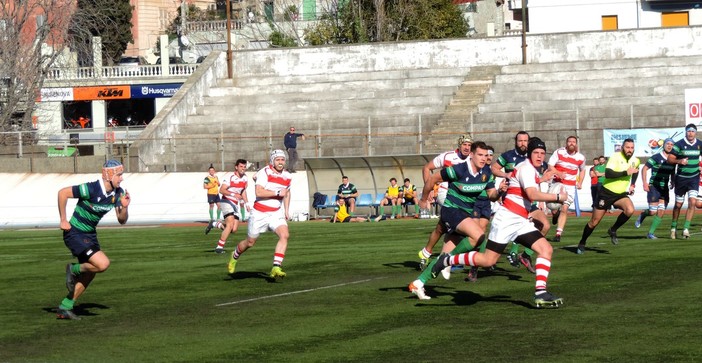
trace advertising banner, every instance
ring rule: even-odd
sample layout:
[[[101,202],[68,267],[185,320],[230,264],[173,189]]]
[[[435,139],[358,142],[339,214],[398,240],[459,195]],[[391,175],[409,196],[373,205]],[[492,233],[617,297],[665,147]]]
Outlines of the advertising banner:
[[[671,138],[675,141],[682,139],[685,135],[683,126],[676,128],[637,129],[603,129],[604,156],[609,157],[614,153],[620,151],[622,144],[625,139],[630,138],[634,140],[635,146],[634,155],[638,157],[649,157],[659,152],[666,138]]]
[[[72,101],[74,96],[73,93],[73,88],[42,88],[40,91],[40,96],[37,102],[67,101]]]
[[[685,89],[685,115],[686,119],[685,124],[693,123],[699,127],[702,123],[702,89]]]
[[[173,97],[183,84],[178,83],[176,84],[161,84],[139,85],[131,85],[131,98],[158,98]]]
[[[74,97],[74,101],[101,100],[126,99],[130,98],[130,86],[119,85],[121,86],[107,86],[85,87],[76,87],[73,89]]]

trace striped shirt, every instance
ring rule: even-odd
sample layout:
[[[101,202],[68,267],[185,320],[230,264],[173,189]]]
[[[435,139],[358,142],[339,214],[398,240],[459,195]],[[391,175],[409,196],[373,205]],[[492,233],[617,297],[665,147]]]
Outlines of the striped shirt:
[[[441,173],[442,179],[449,182],[448,192],[444,203],[444,207],[453,208],[462,210],[471,215],[476,201],[481,195],[485,194],[487,189],[495,189],[494,178],[489,168],[483,168],[474,173],[471,169],[472,164],[468,162],[442,169]]]
[[[432,160],[434,169],[440,169],[465,163],[468,159],[468,157],[463,157],[458,148],[454,150],[445,152],[438,155]],[[445,190],[448,189],[448,182],[442,182],[438,187]]]
[[[540,182],[539,174],[533,165],[530,160],[526,160],[521,163],[519,163],[509,176],[507,193],[504,200],[503,205],[509,211],[527,219],[531,209],[532,201],[527,198],[526,189],[533,188],[540,190],[539,186]]]
[[[565,185],[574,186],[577,184],[579,173],[585,169],[585,156],[578,151],[570,155],[565,147],[561,147],[555,151],[549,159],[548,164],[554,167],[559,172],[563,173],[563,179],[557,176],[553,178],[555,182],[560,182]]]
[[[676,177],[683,178],[698,178],[700,174],[699,170],[700,156],[700,151],[702,144],[699,139],[696,139],[690,144],[685,137],[675,143],[671,152],[678,160],[686,158],[688,159],[687,165],[678,164],[676,175]]]
[[[265,189],[271,191],[281,191],[285,189],[289,190],[291,182],[291,174],[285,170],[279,173],[270,164],[257,172],[256,177],[256,185],[260,185]],[[284,197],[280,196],[267,197],[265,198],[257,196],[253,206],[255,210],[263,212],[270,212],[279,210],[284,205],[282,204]]]
[[[74,197],[79,198],[70,221],[71,226],[85,233],[95,233],[98,224],[102,217],[115,207],[121,204],[120,199],[124,192],[122,188],[106,193],[103,182],[99,180],[96,181],[72,186],[72,192]]]
[[[227,191],[237,194],[244,195],[248,182],[248,177],[244,174],[243,176],[239,177],[238,173],[234,172],[226,174],[223,180],[223,185],[227,185]],[[235,202],[233,203],[237,205],[240,199],[232,195],[223,195],[223,198]]]
[[[675,164],[669,164],[667,161],[667,154],[660,152],[649,158],[645,164],[651,172],[649,184],[654,186],[667,188],[671,176],[675,170]]]

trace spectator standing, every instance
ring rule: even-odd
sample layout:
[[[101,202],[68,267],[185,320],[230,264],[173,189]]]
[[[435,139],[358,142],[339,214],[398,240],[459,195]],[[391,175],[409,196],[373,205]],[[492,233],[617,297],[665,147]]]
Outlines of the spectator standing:
[[[305,140],[304,134],[300,133],[296,133],[294,127],[290,127],[289,132],[285,134],[284,139],[284,147],[286,148],[289,158],[288,169],[290,173],[296,173],[295,167],[298,160],[297,145],[297,138],[301,138],[301,140]]]
[[[594,204],[596,199],[597,191],[599,187],[599,176],[595,168],[599,165],[599,158],[593,158],[593,165],[590,169],[589,173],[591,180],[591,187],[590,185],[591,192],[591,196],[592,202],[591,206],[594,210]]]

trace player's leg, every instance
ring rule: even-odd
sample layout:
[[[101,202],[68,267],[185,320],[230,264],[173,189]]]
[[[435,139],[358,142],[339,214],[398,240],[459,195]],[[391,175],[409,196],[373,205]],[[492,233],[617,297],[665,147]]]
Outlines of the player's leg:
[[[534,301],[537,307],[544,307],[557,308],[563,304],[563,300],[553,295],[547,291],[547,284],[550,272],[553,249],[549,242],[537,231],[533,231],[521,235],[515,240],[526,247],[533,249],[538,255],[536,260],[535,271],[536,276]]]
[[[286,276],[286,274],[282,269],[282,265],[287,248],[289,236],[289,229],[283,213],[275,213],[269,224],[269,228],[274,231],[278,238],[274,253],[273,266],[269,276],[272,278],[282,278]]]

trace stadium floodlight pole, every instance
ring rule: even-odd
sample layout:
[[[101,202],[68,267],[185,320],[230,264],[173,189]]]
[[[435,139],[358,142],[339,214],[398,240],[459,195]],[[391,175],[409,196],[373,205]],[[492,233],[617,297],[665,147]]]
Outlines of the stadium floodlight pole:
[[[233,74],[232,63],[232,59],[231,36],[231,0],[226,0],[226,7],[225,5],[226,12],[226,16],[227,48],[227,65],[228,79],[232,79]]]
[[[527,46],[526,39],[526,32],[527,24],[528,24],[526,16],[527,0],[522,0],[522,6],[521,10],[522,20],[522,30],[521,34],[522,42],[522,64],[527,64],[527,54],[526,50]]]

